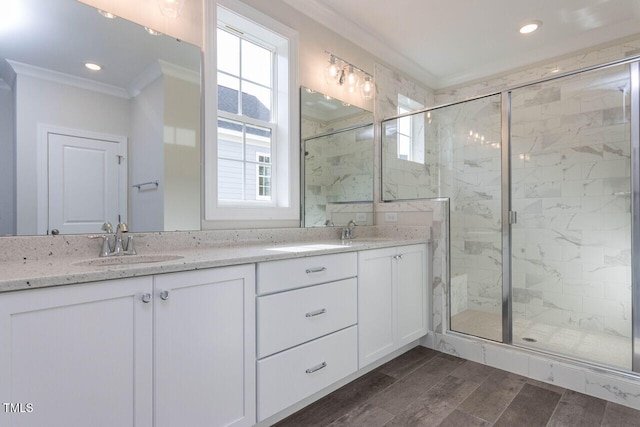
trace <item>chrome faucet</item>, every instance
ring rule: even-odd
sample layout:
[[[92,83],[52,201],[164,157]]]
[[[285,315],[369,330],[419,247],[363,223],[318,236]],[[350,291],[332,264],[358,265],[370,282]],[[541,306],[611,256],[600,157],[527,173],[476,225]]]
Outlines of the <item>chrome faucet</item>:
[[[128,233],[128,228],[126,224],[122,222],[118,223],[115,234],[113,233],[113,226],[108,222],[103,225],[102,229],[107,233],[102,236],[89,236],[92,238],[96,238],[100,237],[104,240],[99,255],[100,257],[104,257],[128,255],[135,255],[136,253],[134,246],[133,236],[128,236],[125,244],[123,241],[123,233]],[[113,242],[112,244],[111,234],[114,234]]]
[[[343,228],[341,234],[341,240],[345,240],[352,239],[355,237],[355,228],[357,224],[354,220],[350,220],[347,225],[347,227]]]

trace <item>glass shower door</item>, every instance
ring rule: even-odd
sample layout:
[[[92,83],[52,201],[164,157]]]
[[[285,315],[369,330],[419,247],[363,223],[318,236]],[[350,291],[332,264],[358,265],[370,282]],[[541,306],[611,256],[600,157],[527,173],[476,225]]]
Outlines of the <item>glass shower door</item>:
[[[501,95],[495,95],[444,107],[432,111],[430,124],[438,155],[434,169],[438,171],[438,187],[440,197],[448,197],[450,213],[450,330],[502,342],[502,278],[501,163]]]
[[[514,90],[511,94],[511,209],[517,216],[511,227],[511,267],[513,343],[631,370],[632,344],[631,282],[631,257],[630,66],[626,64],[558,79]]]

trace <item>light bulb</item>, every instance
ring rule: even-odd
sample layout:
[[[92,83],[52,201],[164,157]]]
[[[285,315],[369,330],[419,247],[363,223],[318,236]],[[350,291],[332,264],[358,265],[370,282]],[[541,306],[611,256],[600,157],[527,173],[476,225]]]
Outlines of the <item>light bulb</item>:
[[[359,77],[355,72],[353,66],[350,66],[349,69],[347,76],[347,84],[351,86],[355,86],[357,85],[359,81]]]
[[[367,76],[361,85],[360,89],[361,91],[361,95],[363,99],[368,100],[372,98],[374,90],[374,85],[372,79],[371,81],[371,77]]]
[[[181,10],[184,4],[185,0],[158,0],[158,4],[163,15],[170,18],[178,18],[181,12]]]
[[[337,80],[341,70],[340,69],[336,63],[336,58],[332,55],[330,58],[329,64],[325,71],[325,78],[328,84],[329,83],[333,83]]]

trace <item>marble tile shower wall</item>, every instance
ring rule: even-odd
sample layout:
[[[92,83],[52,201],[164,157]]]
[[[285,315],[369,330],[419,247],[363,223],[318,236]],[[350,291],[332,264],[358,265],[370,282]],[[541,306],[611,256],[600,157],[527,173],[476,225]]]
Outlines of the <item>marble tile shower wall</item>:
[[[398,114],[398,94],[401,94],[425,106],[434,105],[434,92],[424,88],[415,82],[384,66],[376,63],[374,69],[374,75],[376,83],[376,92],[374,108],[374,116],[377,124],[384,119]],[[390,200],[389,194],[400,199],[406,199],[415,198],[418,193],[423,197],[434,197],[429,189],[432,188],[429,175],[425,171],[425,165],[415,164],[408,162],[403,162],[402,168],[391,165],[392,173],[398,173],[396,185],[392,184],[387,188],[383,189],[380,185],[380,180],[376,180],[374,188],[374,196],[376,212],[384,211],[383,204],[379,202],[383,197],[384,191],[388,192],[384,198]],[[381,158],[378,154],[375,159],[374,169],[376,178],[381,176]],[[381,138],[377,137],[375,150],[376,154],[382,152],[380,145]],[[386,146],[384,150],[393,150],[393,146]],[[431,210],[431,204],[426,204],[425,209]],[[416,180],[420,181],[419,185],[415,185]],[[411,188],[408,184],[414,184]],[[415,208],[415,204],[410,208]],[[398,206],[401,210],[403,206]]]
[[[427,144],[437,147],[438,157],[433,159],[432,169],[439,171],[438,190],[441,196],[450,198],[450,245],[451,281],[462,285],[457,291],[467,292],[465,296],[452,293],[452,302],[456,302],[457,312],[469,309],[495,313],[501,313],[502,289],[502,267],[501,254],[502,248],[501,225],[501,107],[499,95],[447,107],[433,112],[433,124],[436,128],[435,138]]]
[[[307,141],[305,148],[305,225],[310,226],[322,226],[335,210],[330,207],[331,204],[344,204],[348,202],[370,202],[366,206],[362,206],[364,212],[371,212],[373,176],[373,125],[351,131],[337,133]],[[353,205],[353,212],[358,212],[358,205]]]
[[[512,95],[512,208],[518,212],[518,222],[512,228],[513,315],[549,325],[584,329],[627,337],[631,337],[630,166],[629,82],[628,64],[516,90]]]
[[[565,72],[579,69],[640,54],[640,37],[635,36],[615,44],[600,47],[556,60],[503,75],[492,77],[482,81],[455,87],[438,90],[433,95],[433,102],[424,105],[441,105],[456,102],[502,90],[515,85],[525,84],[552,75],[558,70]],[[442,244],[439,249],[442,253],[439,257],[444,261],[441,280],[439,284],[434,284],[433,328],[435,332],[442,333],[448,329],[447,307],[451,290],[449,286],[448,267],[448,238],[449,228],[447,224],[448,216],[448,210],[445,205],[437,206],[439,202],[433,201],[433,235],[443,235]],[[609,127],[608,132],[622,132],[619,127]],[[608,138],[618,139],[612,133]],[[630,292],[627,288],[623,288],[621,292]],[[625,308],[618,305],[620,311]],[[463,298],[460,303],[465,303]]]
[[[434,153],[434,146],[424,142],[434,140],[435,128],[429,124],[424,114],[418,114],[411,117],[412,138],[414,147],[412,151],[416,151],[416,145],[423,150],[410,160],[398,158],[398,140],[399,136],[397,130],[400,120],[385,121],[382,126],[382,196],[384,200],[405,200],[435,198],[439,197],[438,192],[438,176],[432,160]]]

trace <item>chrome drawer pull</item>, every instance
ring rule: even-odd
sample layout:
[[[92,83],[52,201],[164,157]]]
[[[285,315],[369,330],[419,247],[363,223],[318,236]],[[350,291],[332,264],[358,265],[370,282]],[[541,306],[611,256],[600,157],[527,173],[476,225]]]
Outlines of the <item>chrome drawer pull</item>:
[[[396,255],[393,257],[395,260],[399,260],[403,259],[403,255],[401,253],[400,255]]]
[[[328,311],[327,310],[323,308],[315,311],[309,312],[305,314],[305,317],[309,318],[324,314]]]
[[[325,271],[328,269],[325,267],[314,267],[316,268],[312,268],[306,269],[306,273],[309,274],[321,272]]]
[[[322,362],[322,363],[314,367],[308,369],[307,368],[305,372],[308,374],[310,374],[318,371],[326,367],[327,365],[327,363],[326,362]]]

